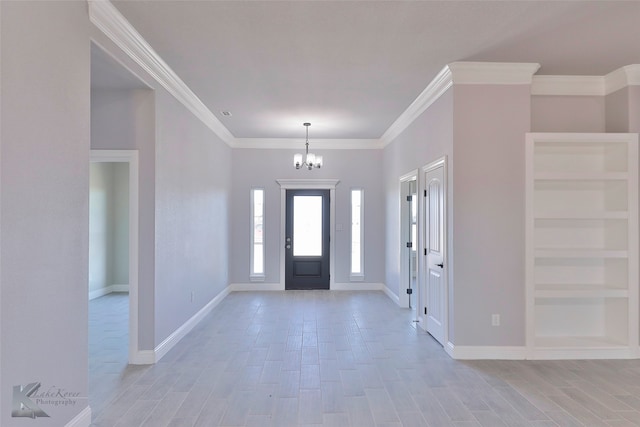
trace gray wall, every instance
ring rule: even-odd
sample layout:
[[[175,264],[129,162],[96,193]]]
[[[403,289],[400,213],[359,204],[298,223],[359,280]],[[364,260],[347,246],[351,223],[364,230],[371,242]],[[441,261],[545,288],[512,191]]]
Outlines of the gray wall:
[[[228,227],[229,221],[229,200],[231,188],[231,149],[217,138],[208,128],[165,91],[158,90],[156,97],[157,138],[156,147],[156,268],[155,307],[156,320],[155,345],[159,344],[212,299],[228,286],[229,245]],[[192,303],[190,299],[192,291],[195,295]]]
[[[400,227],[400,177],[411,171],[422,167],[446,155],[448,159],[449,183],[448,203],[451,203],[453,163],[453,96],[451,88],[433,104],[391,143],[384,150],[383,168],[384,174],[384,180],[383,187],[386,218],[385,225],[386,242],[385,261],[386,277],[385,282],[387,287],[397,295],[400,281],[400,252],[401,248]],[[449,208],[449,233],[452,233],[451,224],[452,206]]]
[[[1,415],[0,423],[3,427],[24,426],[32,420],[11,417],[12,386],[38,382],[47,388],[55,385],[86,398],[88,361],[87,347],[89,184],[90,69],[87,6],[82,2],[0,2],[2,36],[0,82],[2,89],[1,105],[2,117],[0,140],[1,201],[0,227],[2,238],[0,243],[1,281],[1,381],[0,385]],[[88,405],[84,398],[69,406],[45,406],[50,418],[39,418],[35,424],[45,427],[62,427]]]
[[[339,179],[334,200],[336,212],[336,224],[342,224],[342,231],[335,231],[335,283],[349,283],[350,261],[350,189],[358,187],[364,188],[365,217],[364,222],[364,256],[364,281],[370,283],[384,283],[384,257],[385,249],[383,196],[380,191],[382,184],[382,150],[314,150],[312,139],[310,145],[311,151],[324,156],[324,166],[318,170],[296,170],[293,166],[293,155],[305,149],[301,143],[301,150],[233,149],[233,195],[231,199],[231,209],[234,214],[231,219],[231,266],[230,283],[248,283],[250,267],[250,188],[261,187],[265,189],[265,223],[264,228],[265,250],[265,283],[280,283],[280,259],[281,191],[276,179],[312,179],[316,178]]]
[[[90,209],[89,230],[90,234],[89,243],[89,289],[91,298],[91,292],[100,291],[104,294],[105,289],[112,285],[128,285],[129,250],[128,233],[129,228],[128,203],[128,165],[124,163],[92,163],[90,167]]]
[[[605,99],[601,96],[531,96],[531,132],[605,132]]]
[[[525,134],[530,131],[530,85],[454,85],[454,153],[455,169],[453,173],[453,233],[452,240],[454,264],[453,300],[449,303],[456,308],[452,319],[456,330],[449,337],[454,345],[517,346],[525,344],[524,226],[525,212],[525,159],[524,144]],[[491,327],[491,316],[495,313],[501,315],[501,327]]]

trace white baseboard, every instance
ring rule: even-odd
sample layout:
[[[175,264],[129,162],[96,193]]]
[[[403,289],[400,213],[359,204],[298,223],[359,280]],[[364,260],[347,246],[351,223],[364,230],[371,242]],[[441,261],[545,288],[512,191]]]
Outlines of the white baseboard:
[[[156,352],[153,350],[138,350],[129,362],[130,364],[135,365],[144,365],[155,364],[157,360],[156,359]]]
[[[129,292],[129,284],[116,284],[108,286],[89,292],[89,301],[105,295],[115,292]]]
[[[569,359],[573,360],[588,359],[638,359],[638,352],[631,348],[620,347],[622,348],[534,348],[529,352],[528,359],[535,360],[565,360]]]
[[[331,286],[330,290],[347,291],[378,291],[383,290],[385,284],[378,283],[354,282],[350,282],[346,283],[335,283]]]
[[[91,407],[87,406],[77,415],[68,423],[64,427],[89,427],[91,424],[92,413],[90,408]]]
[[[387,296],[399,306],[400,306],[399,296],[394,293],[386,286],[385,287],[384,285],[383,290]]]
[[[154,359],[155,359],[154,363],[159,361],[166,354],[185,336],[216,306],[229,294],[231,288],[227,287],[215,297],[181,326],[177,329],[157,346],[154,351],[155,355]]]
[[[230,284],[228,288],[231,292],[250,291],[281,291],[285,290],[284,285],[285,284],[277,283],[251,282],[253,283],[240,283]]]
[[[444,347],[445,351],[454,359],[463,360],[483,360],[487,359],[496,360],[526,360],[527,351],[525,346],[456,346],[449,341]]]

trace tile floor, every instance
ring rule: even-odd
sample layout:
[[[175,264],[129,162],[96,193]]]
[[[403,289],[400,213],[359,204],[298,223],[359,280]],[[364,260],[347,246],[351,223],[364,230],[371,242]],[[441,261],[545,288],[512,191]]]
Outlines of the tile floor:
[[[233,292],[155,366],[126,366],[126,295],[110,295],[90,302],[90,398],[94,427],[124,426],[275,426],[407,426],[640,426],[640,361],[453,361],[431,337],[412,324],[409,310],[400,309],[381,292],[290,291],[282,292]]]

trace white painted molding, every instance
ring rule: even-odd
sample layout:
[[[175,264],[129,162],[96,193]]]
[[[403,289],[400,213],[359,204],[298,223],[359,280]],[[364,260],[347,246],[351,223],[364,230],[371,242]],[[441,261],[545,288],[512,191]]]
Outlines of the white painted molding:
[[[453,84],[482,84],[501,85],[524,84],[531,84],[533,75],[539,70],[541,64],[535,63],[511,63],[489,62],[454,62],[448,65],[452,75]]]
[[[409,106],[393,123],[385,132],[380,139],[381,145],[383,148],[390,143],[398,136],[416,119],[451,87],[453,83],[451,72],[448,66],[445,66],[423,91]]]
[[[640,85],[640,64],[634,64],[622,67],[604,76],[605,82],[605,94],[609,94],[629,86],[635,86]]]
[[[640,64],[632,64],[620,68],[604,76],[534,76],[531,91],[532,95],[569,96],[605,96],[629,86],[636,86],[640,85]]]
[[[533,76],[531,91],[531,95],[574,96],[604,96],[605,92],[605,80],[600,76]]]
[[[335,189],[337,185],[340,181],[339,179],[277,179],[276,181],[282,189]]]
[[[197,117],[228,145],[234,147],[235,139],[229,131],[154,50],[148,43],[126,19],[108,0],[88,0],[90,21],[142,68]]]
[[[260,291],[285,291],[284,283],[266,283],[262,282],[260,283],[240,283],[230,284],[229,287],[230,292]]]
[[[384,293],[394,302],[399,306],[400,306],[400,304],[399,297],[385,285],[384,284],[383,289]]]
[[[155,355],[155,362],[159,361],[164,356],[206,316],[216,306],[228,295],[230,291],[229,287],[227,287],[215,297],[181,326],[177,329],[157,346],[154,351]]]
[[[534,360],[568,360],[589,359],[593,360],[610,359],[638,359],[638,354],[635,348],[623,347],[619,348],[534,348],[529,353],[527,359]]]
[[[304,151],[305,140],[301,139],[273,138],[236,138],[234,148],[245,149],[286,149]],[[314,139],[309,142],[314,151],[326,149],[336,150],[345,149],[361,150],[364,149],[380,149],[382,146],[380,139]]]
[[[90,406],[87,406],[77,415],[68,423],[64,427],[90,427],[92,420],[92,412]]]
[[[119,284],[117,285],[112,285],[105,287],[89,292],[89,301],[105,295],[116,292],[129,292],[129,285],[123,285]]]
[[[155,364],[157,360],[156,359],[156,354],[154,350],[138,350],[132,355],[130,357],[129,363],[135,365],[146,365]]]
[[[461,360],[525,360],[527,353],[525,346],[456,346],[450,342],[448,342],[444,347],[445,351],[454,359]]]
[[[382,291],[386,286],[382,283],[377,283],[357,282],[355,283],[351,282],[346,283],[333,283],[330,289],[337,291]]]

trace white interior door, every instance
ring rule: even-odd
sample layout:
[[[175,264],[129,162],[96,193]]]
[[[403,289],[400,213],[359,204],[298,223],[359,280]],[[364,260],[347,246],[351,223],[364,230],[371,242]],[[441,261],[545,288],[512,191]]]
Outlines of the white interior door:
[[[424,174],[425,180],[425,231],[425,273],[424,288],[422,293],[422,305],[423,327],[438,341],[443,345],[446,317],[446,279],[444,262],[445,240],[445,229],[444,225],[445,211],[444,162],[432,169],[428,169]]]

